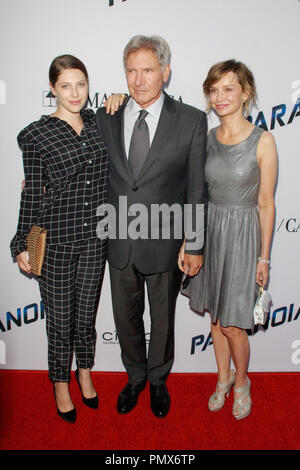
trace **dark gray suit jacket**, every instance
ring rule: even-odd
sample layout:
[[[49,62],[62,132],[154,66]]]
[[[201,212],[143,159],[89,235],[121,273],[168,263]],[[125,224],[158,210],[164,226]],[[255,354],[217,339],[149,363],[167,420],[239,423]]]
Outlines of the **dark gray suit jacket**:
[[[108,149],[110,164],[108,188],[108,202],[115,207],[117,216],[117,239],[109,238],[108,260],[115,268],[123,269],[127,264],[132,249],[135,264],[138,270],[144,274],[161,273],[177,268],[177,257],[184,235],[184,226],[179,236],[172,233],[173,226],[183,214],[183,210],[170,215],[171,235],[167,240],[162,229],[166,227],[166,221],[163,217],[148,223],[148,238],[131,239],[118,237],[118,225],[119,217],[126,218],[126,212],[131,210],[132,204],[143,204],[150,215],[152,207],[164,204],[170,206],[174,204],[183,209],[184,204],[189,204],[193,209],[193,218],[195,214],[196,204],[205,204],[205,196],[204,168],[206,157],[207,120],[205,113],[190,106],[176,101],[165,94],[165,98],[156,132],[149,152],[143,167],[136,181],[134,181],[128,163],[124,148],[123,112],[127,102],[113,115],[107,115],[104,108],[98,109],[96,116],[98,128]],[[127,203],[123,209],[119,207],[119,196],[127,196]],[[198,254],[203,253],[203,247],[199,247],[189,253]],[[128,216],[128,225],[137,218]]]

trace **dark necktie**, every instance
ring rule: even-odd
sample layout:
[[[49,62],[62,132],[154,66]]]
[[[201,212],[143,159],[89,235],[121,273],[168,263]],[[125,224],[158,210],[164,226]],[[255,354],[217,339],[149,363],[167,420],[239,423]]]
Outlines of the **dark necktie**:
[[[145,118],[148,114],[148,112],[144,110],[141,110],[139,116],[135,122],[130,143],[128,161],[135,181],[136,180],[142,168],[149,150],[150,146],[149,130]]]

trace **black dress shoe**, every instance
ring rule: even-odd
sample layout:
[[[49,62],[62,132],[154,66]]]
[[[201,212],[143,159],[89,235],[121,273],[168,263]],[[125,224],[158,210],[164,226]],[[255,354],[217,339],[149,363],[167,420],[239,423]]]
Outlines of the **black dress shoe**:
[[[158,385],[154,385],[150,384],[151,407],[152,412],[156,417],[161,418],[165,417],[168,413],[170,408],[170,397],[167,388],[165,384]]]
[[[93,409],[98,409],[98,396],[96,393],[96,396],[91,398],[87,398],[83,395],[79,379],[79,373],[78,368],[75,372],[75,376],[79,386],[82,396],[82,400],[85,405]]]
[[[118,398],[117,405],[117,409],[118,413],[123,414],[125,414],[129,412],[136,406],[139,395],[146,385],[146,381],[144,382],[136,385],[128,383],[127,383],[126,387],[122,390]]]
[[[58,407],[56,402],[57,411],[58,416],[60,417],[64,420],[70,423],[75,423],[76,419],[76,408],[73,409],[67,412],[61,412]],[[53,384],[53,388],[55,400],[56,401],[56,397],[55,384]]]

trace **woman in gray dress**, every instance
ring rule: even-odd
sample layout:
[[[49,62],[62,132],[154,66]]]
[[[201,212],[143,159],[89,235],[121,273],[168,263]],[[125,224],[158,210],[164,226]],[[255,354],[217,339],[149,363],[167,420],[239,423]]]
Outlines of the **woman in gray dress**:
[[[249,122],[243,115],[255,101],[256,93],[253,75],[245,65],[232,59],[213,65],[203,85],[204,93],[211,107],[220,117],[220,126],[211,130],[208,136],[208,154],[205,171],[209,194],[207,232],[203,266],[198,275],[190,279],[190,283],[183,293],[189,297],[191,308],[200,312],[209,311],[211,315],[211,330],[218,371],[218,381],[216,389],[209,399],[208,406],[211,411],[216,411],[221,409],[233,385],[234,387],[233,416],[239,420],[249,415],[251,411],[250,381],[247,374],[250,349],[246,329],[253,328],[253,309],[255,301],[256,284],[267,284],[269,275],[270,249],[275,214],[274,191],[277,174],[277,157],[276,146],[272,135]],[[183,258],[184,244],[179,253],[178,266],[184,272]],[[233,360],[235,371],[230,370],[231,359]]]

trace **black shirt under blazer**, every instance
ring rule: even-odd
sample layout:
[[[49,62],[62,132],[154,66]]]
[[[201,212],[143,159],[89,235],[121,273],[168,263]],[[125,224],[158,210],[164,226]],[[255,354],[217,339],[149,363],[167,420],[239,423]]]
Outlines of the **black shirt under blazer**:
[[[151,210],[151,204],[180,204],[182,208],[184,204],[189,203],[195,208],[196,204],[205,204],[205,194],[204,167],[206,159],[207,124],[206,114],[198,109],[174,100],[166,94],[156,132],[143,167],[136,181],[132,177],[124,147],[123,112],[127,102],[113,115],[107,115],[105,109],[101,108],[95,113],[99,130],[108,149],[110,161],[110,169],[108,187],[108,203],[115,207],[117,214],[117,222],[119,217],[119,196],[127,196],[128,209],[134,203],[144,204],[148,209],[149,215]],[[182,243],[183,233],[181,239],[160,239],[109,239],[108,250],[108,260],[114,267],[122,269],[127,265],[132,247],[135,265],[140,272],[147,274],[164,272],[176,269],[178,252]],[[202,248],[189,253],[202,254]]]
[[[56,117],[42,116],[40,120],[32,123],[20,132],[18,136],[18,143],[22,150],[24,170],[26,184],[22,192],[17,232],[11,243],[11,252],[13,257],[26,250],[26,238],[32,225],[37,223],[47,229],[47,244],[53,244],[57,245],[76,242],[97,237],[96,229],[99,218],[96,214],[98,205],[106,203],[107,195],[108,157],[106,148],[98,132],[94,112],[88,109],[83,109],[81,113],[84,123],[84,127],[80,135],[65,121]],[[41,212],[44,207],[48,207],[45,212]]]

